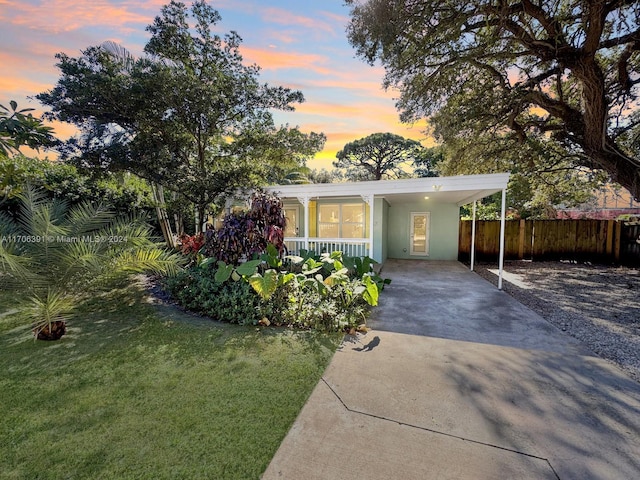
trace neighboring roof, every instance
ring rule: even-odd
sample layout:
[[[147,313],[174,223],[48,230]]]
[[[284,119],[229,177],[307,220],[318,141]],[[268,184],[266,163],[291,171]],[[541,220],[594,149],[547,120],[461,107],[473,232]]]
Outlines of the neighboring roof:
[[[267,187],[268,191],[274,192],[283,198],[315,198],[361,196],[375,195],[377,197],[384,197],[390,204],[404,202],[418,201],[427,196],[436,203],[454,203],[461,206],[503,190],[507,188],[509,173],[481,175],[464,175],[448,177],[432,177],[392,180],[317,184],[285,185],[278,185]]]

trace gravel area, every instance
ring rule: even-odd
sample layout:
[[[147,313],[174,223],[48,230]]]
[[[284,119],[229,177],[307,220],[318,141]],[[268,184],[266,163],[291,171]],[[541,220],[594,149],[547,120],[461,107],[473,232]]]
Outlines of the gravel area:
[[[640,383],[640,269],[564,262],[506,261],[504,267],[503,290],[536,312],[558,328],[586,344],[595,354],[618,365],[634,379]],[[477,274],[497,285],[497,264],[478,263],[475,268]]]

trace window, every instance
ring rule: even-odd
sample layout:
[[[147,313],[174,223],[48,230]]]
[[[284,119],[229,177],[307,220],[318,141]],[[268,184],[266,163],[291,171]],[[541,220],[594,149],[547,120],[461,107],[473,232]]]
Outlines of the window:
[[[355,203],[353,204],[322,204],[318,205],[318,234],[319,238],[364,238],[365,234],[365,207],[364,203]]]

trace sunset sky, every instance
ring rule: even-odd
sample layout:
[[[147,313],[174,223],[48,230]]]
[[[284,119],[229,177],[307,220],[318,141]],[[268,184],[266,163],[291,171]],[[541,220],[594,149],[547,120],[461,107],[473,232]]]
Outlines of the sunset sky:
[[[308,165],[313,168],[330,168],[336,152],[348,142],[378,132],[391,132],[430,144],[423,133],[424,124],[411,126],[400,124],[394,104],[395,92],[385,92],[381,87],[383,72],[382,67],[371,67],[355,56],[355,51],[347,41],[345,32],[349,11],[342,0],[209,0],[210,4],[220,12],[223,21],[215,28],[220,34],[235,30],[243,39],[241,50],[246,63],[256,63],[262,68],[260,80],[273,85],[282,85],[301,90],[307,100],[292,112],[276,112],[276,124],[298,125],[304,131],[324,132],[327,137],[326,147]],[[54,56],[58,51],[78,57],[83,49],[111,39],[139,56],[150,35],[145,30],[168,0],[0,0],[0,64],[2,68],[0,79],[0,104],[7,105],[12,98],[22,107],[36,107],[40,113],[43,107],[36,101],[26,99],[54,86],[59,76]],[[73,133],[73,126],[54,123],[57,136],[65,138]]]

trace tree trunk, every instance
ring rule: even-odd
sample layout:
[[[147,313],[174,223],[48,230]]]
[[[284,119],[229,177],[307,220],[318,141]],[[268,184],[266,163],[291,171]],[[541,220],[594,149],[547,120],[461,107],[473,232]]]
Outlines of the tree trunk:
[[[166,209],[164,198],[163,186],[152,182],[151,185],[158,220],[167,246],[171,248],[175,248],[175,239],[172,232]]]
[[[176,210],[176,213],[174,213],[174,221],[176,232],[176,234],[179,238],[183,233],[184,235],[184,220],[181,214]],[[174,202],[176,201],[178,196],[177,192],[173,191],[172,196]]]
[[[594,162],[595,166],[603,169],[611,175],[612,180],[627,188],[636,200],[640,202],[640,160],[630,157],[620,150],[615,143],[607,134],[607,102],[605,92],[605,76],[593,57],[588,57],[580,60],[573,67],[573,71],[582,86],[582,92],[584,128],[582,146],[588,158]]]

